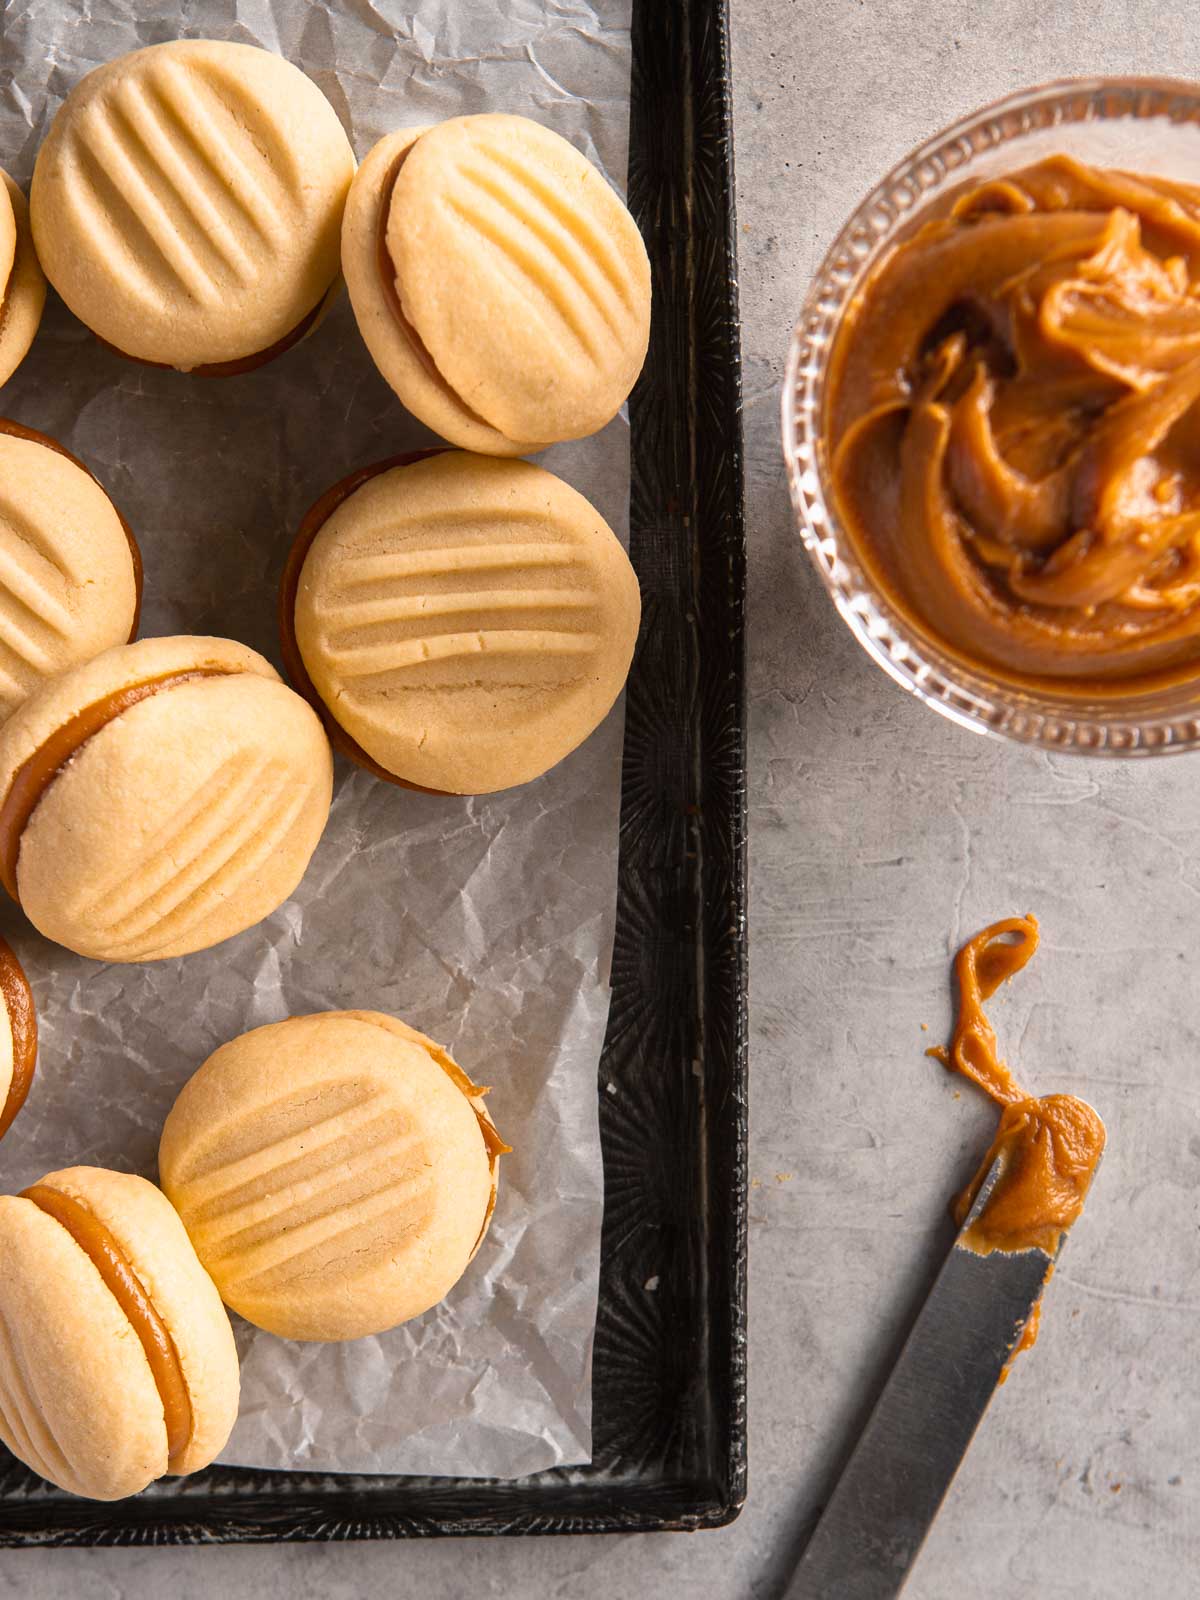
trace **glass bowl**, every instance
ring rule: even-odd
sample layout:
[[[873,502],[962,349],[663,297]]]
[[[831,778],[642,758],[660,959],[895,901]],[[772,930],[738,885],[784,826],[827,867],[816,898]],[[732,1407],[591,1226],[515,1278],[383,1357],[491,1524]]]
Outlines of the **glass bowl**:
[[[890,171],[848,219],[817,273],[792,336],[782,395],[783,448],[801,538],[838,610],[863,648],[893,679],[928,706],[967,729],[1062,751],[1126,756],[1168,753],[1200,747],[1200,665],[1195,680],[1106,695],[1052,688],[1018,687],[942,650],[924,634],[918,636],[866,576],[838,520],[830,491],[822,430],[828,357],[842,315],[859,285],[885,249],[912,224],[914,214],[949,188],[1009,171],[1061,150],[1098,166],[1122,166],[1200,184],[1200,85],[1166,79],[1124,77],[1061,80],[1012,94],[968,116],[924,143]]]

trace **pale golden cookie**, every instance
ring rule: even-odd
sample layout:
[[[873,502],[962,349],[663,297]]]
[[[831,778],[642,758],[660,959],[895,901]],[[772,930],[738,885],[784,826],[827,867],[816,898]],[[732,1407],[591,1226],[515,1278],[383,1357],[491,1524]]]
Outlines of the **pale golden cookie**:
[[[128,641],[136,631],[141,595],[141,561],[133,536],[106,494],[85,467],[53,440],[0,418],[0,721],[45,682],[115,645]]]
[[[621,545],[593,506],[561,480],[532,464],[446,451],[368,477],[315,527],[309,518],[293,555],[300,565],[292,619],[296,654],[284,647],[299,688],[312,691],[371,769],[416,787],[451,793],[488,793],[529,781],[561,760],[590,734],[613,706],[628,673],[641,615],[637,578]],[[285,585],[284,634],[289,633]]]
[[[74,313],[105,341],[129,356],[186,370],[255,365],[311,330],[337,277],[341,218],[355,164],[350,144],[330,103],[301,71],[269,51],[242,44],[181,40],[148,47],[94,69],[76,86],[60,109],[37,158],[31,192],[33,234],[45,273]]]
[[[433,1041],[382,1013],[347,1011],[296,1017],[246,1033],[217,1050],[185,1086],[165,1122],[159,1154],[161,1181],[226,1304],[260,1327],[289,1339],[336,1342],[378,1333],[421,1314],[445,1296],[461,1276],[482,1241],[494,1206],[499,1156],[506,1150],[483,1106],[483,1093]]]
[[[6,383],[26,354],[38,329],[45,301],[46,284],[34,247],[27,200],[8,173],[0,171],[4,186],[0,190],[0,292],[0,384]]]
[[[143,961],[202,950],[252,926],[287,899],[302,876],[327,820],[332,784],[332,755],[319,721],[308,705],[283,684],[265,659],[234,641],[183,636],[116,647],[40,689],[0,729],[0,877],[40,932],[82,955],[109,961]]]
[[[156,1187],[140,1177],[80,1166],[49,1174],[20,1196],[0,1196],[0,1440],[35,1472],[71,1493],[103,1501],[135,1494],[166,1473],[191,1473],[209,1464],[225,1444],[236,1418],[239,1388],[238,1359],[228,1318],[173,1209]]]
[[[595,167],[566,140],[529,118],[486,113],[388,135],[371,150],[352,186],[343,224],[342,267],[361,332],[381,372],[410,411],[455,444],[492,455],[523,455],[553,441],[581,437],[602,428],[625,400],[644,363],[649,331],[651,273],[641,235],[623,203]]]

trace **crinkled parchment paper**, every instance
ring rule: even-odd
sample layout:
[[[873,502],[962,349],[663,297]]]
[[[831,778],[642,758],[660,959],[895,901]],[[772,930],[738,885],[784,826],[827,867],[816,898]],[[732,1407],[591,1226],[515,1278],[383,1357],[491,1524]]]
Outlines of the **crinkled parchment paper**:
[[[443,1305],[408,1327],[343,1346],[290,1345],[235,1321],[243,1364],[242,1415],[222,1460],[265,1467],[509,1477],[590,1457],[590,1375],[602,1204],[595,1075],[606,1021],[614,908],[621,726],[616,712],[583,748],[547,776],[521,790],[486,799],[432,798],[389,787],[339,761],[331,822],[297,895],[263,924],[208,953],[144,966],[100,966],[49,945],[7,905],[0,919],[32,978],[41,1024],[41,1060],[33,1094],[0,1151],[0,1186],[14,1189],[63,1164],[101,1164],[154,1176],[159,1127],[181,1084],[218,1044],[252,1026],[322,1008],[363,1007],[392,1011],[446,1044],[476,1080],[493,1085],[492,1111],[516,1152],[504,1161],[497,1217],[473,1267]],[[134,365],[101,348],[52,296],[35,349],[0,398],[3,413],[59,438],[93,468],[136,531],[146,562],[145,634],[188,632],[232,635],[278,660],[273,603],[283,557],[303,512],[321,491],[356,467],[428,441],[374,371],[344,297],[314,338],[254,374],[208,381]],[[0,161],[27,187],[38,143],[62,98],[93,64],[178,34],[260,43],[302,66],[333,101],[360,157],[389,129],[499,108],[532,115],[568,136],[623,186],[628,126],[629,0],[353,0],[184,0],[173,14],[122,0],[8,5],[0,61]],[[628,436],[621,418],[596,438],[545,452],[544,463],[589,496],[622,535],[628,508]]]

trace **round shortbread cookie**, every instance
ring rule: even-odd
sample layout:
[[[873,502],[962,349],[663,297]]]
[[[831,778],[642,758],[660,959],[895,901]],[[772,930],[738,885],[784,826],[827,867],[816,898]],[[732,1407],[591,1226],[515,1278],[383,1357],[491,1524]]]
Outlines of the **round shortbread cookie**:
[[[621,545],[594,507],[563,481],[532,464],[447,451],[373,475],[342,501],[316,530],[298,575],[293,623],[295,640],[304,671],[327,713],[381,773],[417,787],[452,793],[489,793],[529,781],[561,760],[591,733],[612,707],[627,677],[640,621],[638,580]]]
[[[133,536],[103,489],[82,464],[52,440],[0,418],[0,721],[42,684],[115,645],[128,642],[136,631],[141,595],[141,561]]]
[[[38,329],[44,307],[46,284],[34,247],[27,200],[8,173],[0,171],[4,186],[0,190],[0,283],[4,284],[0,298],[0,384],[5,383],[23,360]]]
[[[454,443],[489,454],[526,455],[553,441],[586,436],[603,426],[619,409],[642,368],[649,334],[650,270],[643,242],[628,210],[597,169],[561,136],[523,116],[484,113],[389,135],[372,149],[352,187],[343,225],[342,265],[359,327],[380,370],[409,410]]]
[[[47,937],[94,959],[129,962],[165,958],[206,948],[255,924],[288,898],[302,876],[327,820],[332,784],[332,754],[318,718],[258,654],[232,641],[179,636],[117,647],[43,687],[0,728],[0,872],[30,919]]]
[[[461,1276],[483,1238],[494,1205],[501,1141],[483,1106],[483,1094],[440,1047],[398,1020],[379,1013],[347,1011],[296,1017],[247,1032],[216,1051],[186,1084],[164,1125],[159,1157],[162,1187],[181,1215],[195,1249],[228,1305],[262,1329],[296,1340],[341,1341],[378,1333],[421,1314],[445,1296]]]
[[[238,1361],[229,1319],[176,1214],[159,1190],[142,1178],[93,1168],[75,1168],[49,1174],[21,1196],[0,1196],[0,1440],[34,1471],[71,1493],[104,1501],[135,1494],[168,1471],[188,1474],[210,1463],[228,1439],[238,1410]],[[138,1303],[149,1304],[173,1384],[164,1385],[147,1349],[147,1321],[138,1314]],[[105,1276],[102,1257],[112,1247],[135,1292],[120,1297]],[[83,1220],[87,1231],[75,1232],[69,1224]]]
[[[334,109],[311,80],[284,59],[254,46],[213,41],[181,40],[148,47],[96,68],[76,86],[58,112],[36,161],[31,194],[33,232],[43,269],[71,310],[101,338],[128,356],[186,370],[247,362],[308,331],[338,275],[341,217],[356,162]]]

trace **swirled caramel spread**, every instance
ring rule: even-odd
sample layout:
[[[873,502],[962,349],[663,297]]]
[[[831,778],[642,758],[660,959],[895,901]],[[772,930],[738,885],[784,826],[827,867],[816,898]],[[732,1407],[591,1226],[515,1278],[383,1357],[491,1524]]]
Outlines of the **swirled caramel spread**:
[[[1136,692],[1200,672],[1200,188],[1154,176],[1094,168],[1060,155],[950,196],[926,210],[872,272],[847,312],[831,355],[825,427],[835,509],[868,575],[908,624],[961,658],[1013,680],[1082,693]]]
[[[7,941],[0,937],[0,989],[12,1038],[12,1073],[7,1094],[0,1106],[0,1140],[4,1137],[27,1097],[33,1079],[37,1056],[37,1019],[31,990],[26,975]]]
[[[17,868],[22,836],[28,821],[56,777],[96,733],[144,699],[199,678],[228,675],[235,669],[205,666],[168,673],[126,687],[88,705],[54,730],[34,753],[18,768],[0,805],[0,880],[13,900],[19,903]]]
[[[970,1079],[1002,1108],[998,1132],[973,1181],[955,1203],[955,1216],[960,1225],[966,1220],[984,1179],[998,1156],[1003,1158],[1002,1170],[985,1207],[962,1242],[981,1254],[1039,1248],[1053,1257],[1065,1232],[1080,1215],[1093,1174],[1105,1144],[1105,1129],[1098,1115],[1086,1102],[1069,1095],[1029,1096],[999,1056],[996,1035],[982,1007],[998,988],[1026,965],[1038,946],[1038,924],[1033,916],[998,921],[964,944],[955,960],[960,1006],[950,1048],[937,1047],[927,1052]]]
[[[168,1451],[168,1470],[173,1472],[192,1438],[193,1418],[190,1396],[174,1339],[116,1238],[86,1205],[49,1185],[39,1183],[22,1192],[22,1196],[63,1226],[95,1266],[107,1288],[114,1295],[142,1345],[163,1405]]]

